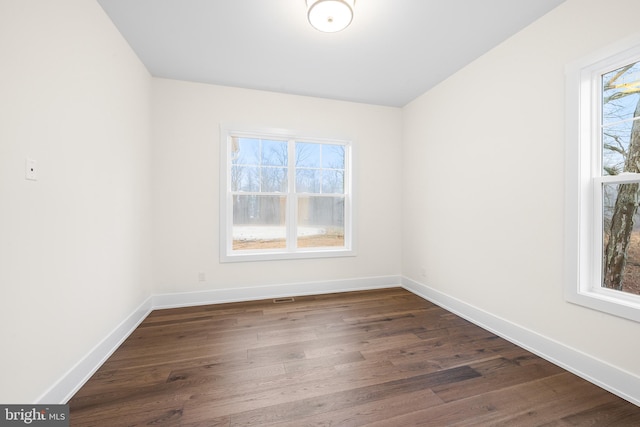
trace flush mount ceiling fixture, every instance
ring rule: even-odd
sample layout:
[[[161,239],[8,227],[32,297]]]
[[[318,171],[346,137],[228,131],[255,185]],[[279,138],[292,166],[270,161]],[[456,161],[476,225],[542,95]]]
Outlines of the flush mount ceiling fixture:
[[[308,11],[307,17],[311,25],[318,30],[324,32],[337,32],[346,28],[351,22],[353,18],[353,8],[356,0],[306,0]]]

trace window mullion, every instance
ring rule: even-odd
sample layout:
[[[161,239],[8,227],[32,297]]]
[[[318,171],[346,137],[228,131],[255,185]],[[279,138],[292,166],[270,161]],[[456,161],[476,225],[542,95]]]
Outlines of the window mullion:
[[[291,139],[288,142],[288,170],[287,215],[287,247],[288,251],[293,252],[297,250],[297,196],[295,188],[296,178],[296,160],[295,140]]]

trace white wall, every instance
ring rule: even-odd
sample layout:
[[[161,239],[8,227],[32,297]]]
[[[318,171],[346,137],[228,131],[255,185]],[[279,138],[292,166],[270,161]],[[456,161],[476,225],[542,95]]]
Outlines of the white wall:
[[[570,347],[638,377],[640,373],[638,361],[640,324],[567,303],[563,297],[563,233],[565,114],[565,65],[591,52],[637,31],[640,2],[633,0],[570,0],[565,3],[404,108],[403,184],[403,274],[413,280],[509,322]]]
[[[0,5],[0,272],[0,403],[33,403],[150,295],[149,242],[149,102],[150,76],[96,2],[83,0],[1,0]],[[27,156],[38,161],[39,181],[25,181],[24,164]]]
[[[160,79],[153,79],[153,150],[154,276],[155,292],[160,294],[271,285],[395,275],[399,275],[401,264],[400,215],[401,109],[392,108]],[[289,129],[320,135],[349,138],[353,140],[357,238],[357,257],[239,263],[219,263],[219,162],[220,124]],[[206,281],[198,282],[198,272],[205,273]]]
[[[35,401],[151,295],[385,276],[403,275],[445,294],[638,376],[639,335],[640,325],[566,303],[563,298],[564,64],[635,31],[640,5],[636,0],[570,0],[401,110],[382,107],[151,78],[97,4],[85,0],[0,0],[0,335],[1,403]],[[220,264],[218,250],[219,123],[294,129],[354,139],[358,257],[349,258]],[[40,179],[35,182],[24,180],[25,157],[37,159]],[[207,274],[204,282],[197,281],[199,272]]]

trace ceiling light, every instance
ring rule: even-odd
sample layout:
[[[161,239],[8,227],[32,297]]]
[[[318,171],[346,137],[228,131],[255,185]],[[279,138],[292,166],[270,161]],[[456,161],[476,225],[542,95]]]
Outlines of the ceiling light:
[[[318,30],[324,32],[335,32],[340,31],[347,27],[351,22],[353,18],[353,8],[356,0],[306,0],[308,11],[308,19],[311,25]]]

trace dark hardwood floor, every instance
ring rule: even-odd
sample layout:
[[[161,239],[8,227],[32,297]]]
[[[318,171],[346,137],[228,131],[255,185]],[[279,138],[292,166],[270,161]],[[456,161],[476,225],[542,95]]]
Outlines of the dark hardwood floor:
[[[348,426],[535,426],[640,426],[640,408],[404,290],[399,288],[294,298],[293,302],[256,301],[153,311],[137,329],[69,402],[71,426]]]

